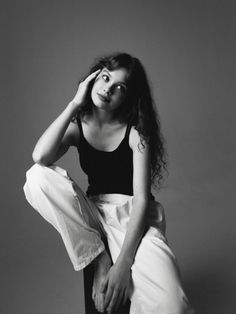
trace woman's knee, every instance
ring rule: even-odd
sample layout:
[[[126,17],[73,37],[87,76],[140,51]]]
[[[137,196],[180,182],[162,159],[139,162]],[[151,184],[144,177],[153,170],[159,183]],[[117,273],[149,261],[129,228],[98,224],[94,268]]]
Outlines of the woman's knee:
[[[42,187],[40,188],[46,187],[44,186],[48,184],[48,174],[51,170],[50,167],[44,166],[37,163],[35,163],[26,173],[26,180],[28,184],[32,184]]]

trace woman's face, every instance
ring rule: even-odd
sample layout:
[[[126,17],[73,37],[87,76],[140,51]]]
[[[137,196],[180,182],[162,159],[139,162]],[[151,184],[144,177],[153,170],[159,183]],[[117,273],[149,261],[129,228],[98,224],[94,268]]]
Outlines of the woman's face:
[[[91,97],[94,104],[97,107],[104,110],[111,111],[116,109],[122,104],[125,99],[127,91],[127,71],[125,68],[121,68],[111,71],[104,67],[96,78],[91,92]]]

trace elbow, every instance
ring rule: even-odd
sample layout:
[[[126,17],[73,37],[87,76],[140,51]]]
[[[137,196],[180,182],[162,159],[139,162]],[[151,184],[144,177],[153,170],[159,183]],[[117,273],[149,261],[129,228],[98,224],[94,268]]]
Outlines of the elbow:
[[[35,163],[45,166],[47,166],[49,163],[46,161],[44,156],[42,156],[39,154],[34,150],[32,154],[32,158],[34,162]]]
[[[149,196],[147,192],[147,195],[143,193],[137,192],[139,193],[135,192],[137,193],[134,193],[134,200],[138,202],[144,203],[148,203],[150,198],[150,194]]]
[[[137,194],[138,195],[134,195],[133,202],[134,205],[139,205],[140,207],[144,207],[146,209],[149,205],[149,197],[142,196]]]

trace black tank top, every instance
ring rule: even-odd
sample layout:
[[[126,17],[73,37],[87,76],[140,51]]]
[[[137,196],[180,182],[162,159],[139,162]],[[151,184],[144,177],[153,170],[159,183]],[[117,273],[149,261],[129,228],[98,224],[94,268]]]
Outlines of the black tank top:
[[[132,124],[127,124],[125,135],[117,148],[110,152],[99,150],[90,145],[84,136],[80,118],[77,116],[77,122],[80,133],[79,143],[77,147],[82,170],[88,175],[88,183],[89,185],[86,193],[88,196],[93,195],[115,193],[129,195],[133,195],[133,152],[129,145],[129,135]],[[151,195],[149,195],[151,199],[155,198]]]

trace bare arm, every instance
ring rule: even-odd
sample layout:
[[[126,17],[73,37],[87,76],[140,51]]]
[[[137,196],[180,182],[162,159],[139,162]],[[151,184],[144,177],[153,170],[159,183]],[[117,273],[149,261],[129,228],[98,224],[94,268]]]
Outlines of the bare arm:
[[[67,151],[70,146],[74,144],[74,127],[71,121],[72,117],[74,116],[76,112],[72,103],[69,103],[67,107],[64,110],[50,126],[46,130],[39,139],[33,151],[32,157],[34,162],[42,164],[46,166],[53,163],[61,157]]]
[[[132,266],[138,245],[143,234],[146,223],[146,217],[147,211],[149,204],[151,183],[150,174],[150,157],[149,146],[145,143],[144,149],[141,145],[141,151],[139,150],[138,145],[140,142],[140,137],[138,133],[135,129],[132,129],[130,139],[130,144],[133,151],[133,191],[134,195],[133,202],[133,208],[127,230],[124,242],[119,256],[117,262],[126,263],[130,267]]]
[[[141,152],[138,147],[140,141],[140,137],[138,133],[135,129],[132,129],[130,135],[130,146],[133,151],[133,190],[134,194],[133,203],[133,207],[128,226],[122,248],[116,262],[110,270],[103,288],[106,289],[106,296],[104,305],[110,313],[119,306],[120,303],[127,300],[130,276],[130,270],[134,260],[137,248],[143,234],[146,223],[146,216],[149,204],[151,180],[150,159],[150,152],[149,146],[145,143],[144,149],[141,145]]]
[[[79,107],[83,105],[90,82],[96,77],[100,70],[97,70],[89,75],[85,80],[80,83],[76,94],[72,101],[68,105],[64,110],[58,117],[46,130],[40,138],[37,143],[34,149],[32,156],[34,162],[42,164],[46,166],[52,164],[62,156],[68,149],[72,145],[76,145],[76,131],[75,126],[71,121],[75,115],[79,108]]]

